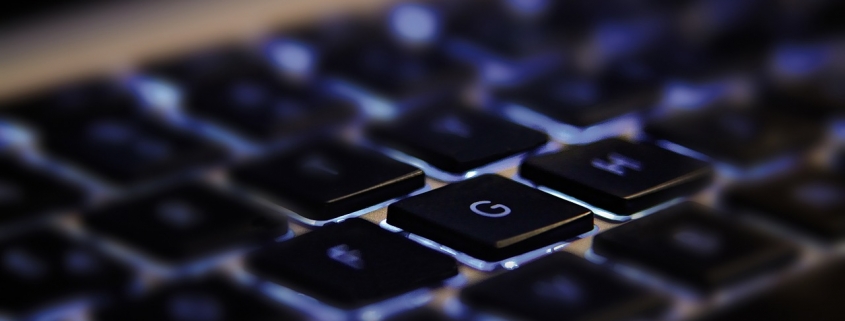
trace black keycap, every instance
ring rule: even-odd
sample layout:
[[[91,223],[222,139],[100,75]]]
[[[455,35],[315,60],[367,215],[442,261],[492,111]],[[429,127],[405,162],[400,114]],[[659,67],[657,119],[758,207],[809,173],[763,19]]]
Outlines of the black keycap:
[[[39,95],[16,104],[2,114],[7,117],[20,121],[35,131],[37,142],[48,154],[69,162],[110,183],[126,185],[157,179],[221,160],[226,152],[219,147],[186,133],[163,125],[141,112],[136,101],[124,87],[104,81],[94,81]]]
[[[593,249],[596,254],[627,265],[637,266],[663,275],[703,293],[708,293],[721,287],[731,285],[752,276],[789,263],[798,255],[796,249],[788,243],[730,221],[696,203],[686,202],[635,221],[630,222],[597,235],[593,241]]]
[[[845,276],[842,272],[845,268],[845,260],[838,259],[833,262],[826,263],[784,283],[772,289],[768,289],[757,296],[695,320],[700,321],[717,321],[764,320],[780,321],[797,320],[810,320],[831,321],[841,319],[841,300],[845,295]]]
[[[735,208],[775,219],[804,231],[823,240],[834,241],[845,236],[845,188],[845,179],[839,174],[817,170],[808,169],[784,177],[771,179],[739,185],[729,188],[725,196],[726,203]]]
[[[0,110],[0,114],[6,117],[23,122],[37,130],[40,135],[51,133],[54,128],[67,124],[86,120],[94,115],[120,117],[131,117],[138,114],[138,101],[126,87],[110,79],[102,78],[84,80],[76,83],[65,85],[54,89],[31,94],[10,102]]]
[[[0,314],[9,314],[23,316],[54,305],[86,298],[92,299],[128,289],[130,281],[130,272],[123,266],[86,246],[52,230],[40,229],[25,232],[16,236],[7,236],[0,240],[0,281],[3,285],[3,291],[0,291]]]
[[[421,170],[373,152],[335,142],[322,141],[304,146],[290,152],[274,156],[241,166],[232,171],[231,176],[234,181],[282,205],[287,209],[309,220],[320,221],[329,220],[405,195],[425,187],[425,177]]]
[[[274,72],[273,67],[258,54],[245,49],[235,47],[206,52],[173,61],[152,64],[145,73],[162,78],[176,85],[185,95],[182,105],[185,111],[207,121],[223,125],[254,141],[266,142],[299,134],[307,134],[341,125],[355,114],[354,106],[320,93],[305,83],[287,79]]]
[[[645,110],[654,106],[657,101],[658,95],[657,87],[650,81],[631,80],[620,76],[615,76],[596,77],[575,75],[571,72],[564,71],[551,74],[517,87],[501,90],[496,93],[496,98],[502,105],[518,105],[546,116],[558,122],[580,128],[584,128],[611,120],[621,116]]]
[[[505,273],[464,289],[461,293],[461,300],[472,307],[492,313],[515,317],[521,320],[560,320],[564,315],[566,320],[631,320],[648,316],[654,318],[668,305],[665,299],[642,288],[638,287],[615,275],[610,270],[603,270],[585,260],[570,253],[558,252],[514,270]]]
[[[479,59],[493,57],[510,62],[516,62],[544,56],[549,63],[561,63],[568,44],[567,36],[559,30],[574,34],[583,30],[583,12],[579,11],[576,4],[571,3],[551,2],[537,3],[526,5],[514,2],[500,1],[481,3],[446,1],[438,1],[439,9],[446,16],[445,33],[449,44],[453,44],[453,51],[462,48],[471,48],[482,53],[473,58]],[[548,59],[554,55],[556,59]]]
[[[629,142],[618,138],[612,138],[586,145],[572,145],[559,152],[529,158],[520,166],[520,176],[537,184],[551,188],[613,213],[623,215],[635,213],[675,198],[688,195],[697,191],[705,186],[712,180],[711,169],[706,163],[653,146]]]
[[[404,102],[417,97],[449,95],[457,93],[466,82],[471,79],[472,73],[471,69],[451,59],[433,48],[407,48],[388,39],[358,42],[346,48],[338,49],[326,56],[324,65],[326,74],[331,77],[341,79],[366,90],[370,94],[385,98],[393,102]]]
[[[380,144],[397,150],[420,159],[442,170],[452,173],[461,173],[521,153],[527,152],[546,144],[547,138],[543,133],[508,122],[468,108],[438,109],[425,109],[406,116],[394,122],[373,126],[369,131],[371,139]]]
[[[78,166],[98,177],[119,185],[129,185],[174,176],[221,162],[227,153],[221,147],[184,132],[166,126],[145,118],[92,117],[86,121],[55,127],[46,128],[47,132],[42,136],[40,142],[49,153]]]
[[[288,287],[327,303],[343,308],[354,308],[363,306],[424,287],[437,286],[443,281],[458,274],[457,265],[452,258],[417,244],[399,235],[387,231],[362,219],[353,218],[337,224],[328,225],[294,239],[265,248],[249,255],[247,259],[247,269],[259,277]]]
[[[196,321],[200,320],[233,321],[306,320],[306,318],[293,310],[280,306],[257,294],[237,286],[220,276],[213,276],[199,279],[182,280],[178,283],[163,286],[152,291],[139,298],[129,298],[96,312],[93,317],[94,321],[128,320]]]
[[[315,91],[290,84],[284,84],[277,78],[252,75],[230,77],[214,81],[209,81],[191,90],[184,104],[188,112],[202,119],[229,127],[237,133],[254,141],[266,142],[284,138],[297,138],[317,132],[334,130],[351,120],[355,114],[355,106]]]
[[[43,171],[27,165],[10,157],[0,157],[0,214],[0,224],[6,224],[14,221],[35,219],[45,214],[51,214],[59,211],[70,210],[85,204],[86,192],[78,186],[61,180]]]
[[[479,259],[492,262],[503,260],[541,247],[570,239],[593,229],[593,216],[591,211],[548,194],[497,175],[488,174],[447,186],[389,205],[387,222],[408,232],[419,235]]]
[[[284,235],[288,230],[287,222],[282,215],[240,199],[200,182],[190,182],[172,186],[132,198],[119,201],[85,213],[84,221],[87,227],[96,233],[104,235],[136,249],[153,258],[173,264],[179,264],[225,251],[269,241]]]
[[[163,79],[178,87],[189,94],[203,85],[204,83],[218,81],[240,75],[272,75],[272,67],[258,51],[239,46],[226,46],[200,51],[186,56],[150,62],[142,68],[144,74]]]
[[[734,166],[745,167],[753,166],[796,151],[800,151],[813,146],[822,135],[821,127],[794,117],[790,117],[774,112],[724,107],[713,107],[706,110],[682,113],[652,122],[646,126],[645,132],[654,138],[676,144],[705,155],[716,160],[726,162]]]

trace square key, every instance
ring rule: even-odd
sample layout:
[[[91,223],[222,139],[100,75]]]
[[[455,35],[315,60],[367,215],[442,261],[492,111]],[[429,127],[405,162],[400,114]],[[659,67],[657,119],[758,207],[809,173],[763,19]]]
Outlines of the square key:
[[[298,215],[299,220],[312,225],[320,225],[328,221],[411,193],[425,187],[425,176],[421,170],[372,151],[332,141],[320,141],[301,146],[293,150],[270,156],[235,168],[230,175],[234,182],[289,210]]]
[[[618,215],[630,215],[682,196],[687,196],[703,188],[712,181],[712,171],[709,165],[704,162],[654,146],[612,138],[586,145],[572,145],[559,152],[528,158],[520,167],[520,176],[538,185],[547,187]]]
[[[68,210],[85,204],[85,192],[81,187],[62,180],[54,176],[25,164],[18,160],[14,160],[10,157],[0,157],[0,225],[16,221],[36,219],[45,214],[52,214],[59,211]]]
[[[368,131],[368,136],[377,143],[397,150],[426,162],[448,173],[459,174],[522,153],[537,149],[547,142],[547,136],[541,132],[462,106],[449,108],[428,108],[417,111],[390,123],[373,125]]]
[[[246,261],[247,270],[261,278],[287,287],[331,305],[346,309],[358,308],[425,287],[438,286],[444,281],[458,274],[457,264],[452,258],[413,242],[397,234],[389,232],[363,219],[353,218],[340,223],[328,225],[288,241],[272,245],[250,254]]]
[[[87,121],[62,128],[56,128],[42,139],[48,153],[82,167],[97,177],[104,179],[108,182],[123,185],[139,184],[152,180],[176,176],[204,167],[208,167],[221,163],[226,157],[227,153],[222,147],[185,132],[167,126],[150,119],[101,117],[94,116]]]
[[[255,143],[267,143],[300,135],[312,134],[318,131],[336,129],[354,116],[354,106],[323,94],[308,84],[282,79],[260,55],[245,48],[225,47],[151,65],[145,72],[155,77],[160,77],[174,84],[184,96],[181,106],[185,112],[207,123],[218,124]]]
[[[786,224],[821,240],[832,242],[842,239],[845,235],[845,178],[840,174],[814,169],[806,169],[782,177],[778,177],[766,180],[754,181],[729,187],[723,197],[728,206],[738,210],[760,215]]]
[[[300,321],[307,320],[302,314],[280,305],[252,290],[238,286],[218,274],[195,279],[185,279],[172,284],[165,284],[137,297],[125,298],[95,312],[92,319],[98,321],[144,321],[148,320],[167,321]]]
[[[159,261],[172,264],[181,264],[213,255],[274,240],[288,232],[288,224],[283,216],[251,202],[244,200],[201,182],[187,182],[112,203],[85,213],[84,224],[95,233],[104,235]]]
[[[98,179],[121,186],[127,186],[175,176],[217,164],[226,158],[227,152],[222,147],[202,139],[188,132],[174,128],[144,112],[134,97],[125,87],[106,81],[96,81],[38,95],[23,101],[0,113],[14,121],[19,121],[35,134],[37,145],[49,156],[78,167]]]
[[[791,244],[730,220],[698,204],[686,202],[614,228],[594,236],[592,248],[596,254],[616,262],[645,269],[656,273],[706,294],[723,287],[732,285],[785,265],[797,258],[798,250]]]
[[[391,204],[388,209],[387,223],[413,234],[421,236],[481,260],[496,262],[556,243],[572,239],[593,229],[593,213],[587,209],[538,190],[497,175],[489,174],[450,185]]]
[[[679,113],[651,122],[644,127],[644,132],[654,139],[677,145],[709,158],[741,168],[750,168],[813,147],[823,136],[823,127],[801,118],[793,117],[783,113],[759,108],[754,109],[750,108],[743,109],[726,106],[716,106],[705,110]]]
[[[488,279],[462,290],[461,301],[472,307],[489,313],[505,315],[527,320],[542,320],[555,321],[564,316],[569,320],[641,320],[652,320],[669,305],[664,298],[620,277],[610,270],[606,270],[570,253],[557,252],[519,268]]]
[[[658,100],[657,86],[648,81],[631,80],[620,76],[612,75],[598,77],[594,76],[574,75],[570,72],[561,71],[550,74],[517,87],[500,90],[496,93],[497,99],[504,104],[521,106],[543,115],[556,122],[582,129],[612,121],[622,116],[643,111],[653,106]],[[504,111],[512,117],[512,112]]]
[[[472,69],[452,59],[435,48],[427,47],[409,47],[390,38],[386,35],[374,35],[368,40],[355,42],[326,54],[323,62],[326,75],[332,79],[339,79],[354,87],[364,89],[365,95],[378,99],[384,99],[391,103],[412,103],[413,98],[422,98],[428,96],[437,96],[459,92],[472,78]]]
[[[27,230],[14,236],[5,235],[0,241],[0,283],[2,287],[0,294],[0,315],[14,315],[22,317],[41,309],[48,308],[82,299],[94,299],[111,295],[130,288],[131,272],[122,264],[102,254],[86,244],[72,239],[55,230],[41,228],[33,230]]]

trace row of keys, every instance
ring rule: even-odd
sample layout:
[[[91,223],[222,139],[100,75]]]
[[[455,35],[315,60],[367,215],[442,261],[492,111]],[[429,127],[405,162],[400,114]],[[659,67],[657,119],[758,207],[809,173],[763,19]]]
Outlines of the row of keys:
[[[587,232],[592,228],[592,216],[590,211],[510,180],[491,175],[485,175],[395,203],[388,209],[388,223],[478,258],[494,261],[512,256]],[[795,255],[795,250],[781,242],[735,225],[693,206],[685,205],[667,210],[603,233],[594,239],[595,254],[661,272],[701,290],[713,290],[769,268],[788,263]],[[201,185],[186,185],[131,199],[122,203],[106,206],[85,216],[84,223],[96,233],[106,235],[160,258],[175,260],[190,260],[214,251],[277,237],[287,229],[284,220],[233,199]],[[353,220],[347,223],[332,224],[326,233],[313,233],[297,242],[312,238],[329,243],[325,256],[314,254],[318,258],[333,260],[353,269],[364,269],[360,251],[368,245],[353,242],[356,237],[342,236],[362,226],[385,233],[390,233],[362,221]],[[681,262],[696,262],[678,267],[677,260],[665,260],[661,255],[648,253],[675,253],[687,258]],[[412,289],[404,288],[394,291],[374,292],[371,302]],[[263,264],[283,264],[274,259],[287,255],[269,255],[268,261],[255,265],[258,272]],[[295,279],[318,283],[322,272],[309,277],[300,276]],[[313,283],[295,286],[306,292],[315,291]],[[162,231],[173,231],[177,237],[160,238]],[[281,267],[263,269],[266,278]],[[313,294],[318,297],[327,293],[344,293],[340,289]],[[343,237],[340,241],[330,240],[321,234]],[[407,240],[380,243],[414,244]],[[279,244],[281,248],[294,247],[293,242]],[[747,244],[741,248],[724,244]],[[642,239],[644,229],[651,238]],[[538,214],[549,220],[537,221]],[[598,166],[595,170],[608,171],[605,167]],[[230,235],[221,239],[220,231]],[[230,228],[242,224],[244,229]],[[726,265],[731,270],[720,272]],[[325,169],[315,168],[324,175]],[[295,273],[311,272],[306,269]],[[444,277],[433,279],[442,282]]]
[[[328,221],[410,194],[425,187],[423,171],[370,151],[348,146],[338,142],[326,141],[304,145],[287,152],[269,156],[234,167],[229,175],[233,184],[247,188],[312,223]],[[592,205],[625,216],[679,197],[692,194],[710,182],[711,173],[707,164],[650,145],[632,143],[614,138],[589,145],[569,147],[559,152],[531,157],[520,168],[521,177],[537,185],[544,186],[574,197]],[[495,144],[497,136],[484,136],[478,138],[457,136],[454,132],[432,140],[427,138],[434,135],[410,136],[405,140],[409,145],[402,145],[403,150],[406,150],[435,164],[454,164],[446,168],[471,167],[480,163],[494,161],[529,149],[545,142],[541,134],[514,125],[501,131],[503,135],[517,135],[506,140],[513,144]],[[458,114],[474,122],[472,124],[497,123],[499,121],[478,114]],[[420,146],[419,149],[404,149],[404,146]],[[453,144],[445,144],[445,141],[451,139]],[[453,119],[447,113],[444,119]],[[436,150],[433,146],[445,146]],[[423,123],[438,124],[439,121]]]
[[[104,93],[93,94],[87,89],[72,90],[74,99],[55,97],[56,102],[27,101],[3,113],[6,117],[35,127],[39,144],[49,154],[73,164],[110,183],[129,185],[221,163],[227,158],[225,150],[188,132],[174,129],[123,105],[122,94],[103,99]],[[472,172],[501,160],[536,151],[548,141],[543,134],[467,107],[460,106],[448,108],[426,108],[408,114],[391,123],[368,125],[366,138],[379,147],[397,151],[418,160],[447,175],[439,177],[434,171],[426,174],[445,180],[465,178],[462,174]],[[668,148],[683,147],[677,151],[742,167],[752,167],[809,149],[822,137],[823,131],[811,122],[796,120],[779,113],[737,109],[724,107],[683,113],[649,123],[644,129],[648,137]],[[256,100],[264,99],[260,89],[244,85],[239,95],[249,96]],[[263,111],[246,117],[261,122],[267,118]],[[271,99],[257,104],[265,104],[265,108],[276,108],[280,103]],[[216,116],[226,120],[241,119],[237,116],[223,113]],[[263,127],[245,123],[241,126],[258,130]],[[60,118],[75,119],[79,121],[63,123]],[[101,106],[111,106],[114,110],[100,111]],[[319,113],[318,109],[308,107],[309,113]],[[701,131],[714,133],[701,138]],[[337,113],[329,112],[323,116],[333,117]],[[327,118],[314,114],[317,118],[331,122]],[[297,131],[290,127],[281,131]],[[445,105],[455,104],[447,99]],[[201,104],[210,108],[215,104]],[[596,108],[585,108],[592,113]],[[89,101],[80,104],[76,100]]]

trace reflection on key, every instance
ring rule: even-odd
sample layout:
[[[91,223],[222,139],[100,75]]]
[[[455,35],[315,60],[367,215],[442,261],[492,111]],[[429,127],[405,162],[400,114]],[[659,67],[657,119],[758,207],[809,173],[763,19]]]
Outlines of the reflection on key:
[[[296,219],[311,225],[322,225],[329,221],[408,195],[425,187],[424,173],[416,168],[371,151],[334,141],[320,141],[303,145],[286,152],[273,155],[236,167],[231,174],[232,180],[240,186],[256,192],[274,204],[282,207],[293,214]]]
[[[647,144],[631,142],[616,138],[612,138],[586,145],[569,146],[559,152],[531,157],[524,162],[520,168],[520,176],[537,185],[548,188],[567,197],[572,197],[603,210],[596,213],[603,217],[614,220],[624,220],[655,207],[698,192],[712,181],[712,170],[706,163]]]
[[[438,286],[447,279],[458,275],[457,266],[454,260],[445,255],[424,247],[400,236],[387,231],[363,219],[353,218],[337,224],[330,224],[286,242],[266,247],[250,254],[247,259],[247,270],[260,278],[291,289],[316,299],[322,303],[348,310],[354,310],[419,289]],[[402,306],[411,302],[396,302]]]
[[[487,262],[497,262],[557,243],[572,239],[593,229],[592,211],[497,175],[487,174],[400,201],[391,205],[388,209],[387,223],[411,233],[439,243],[456,251]]]
[[[542,133],[480,112],[464,106],[444,107],[429,106],[431,108],[410,113],[390,123],[377,123],[367,129],[368,138],[381,147],[390,148],[408,156],[398,158],[427,170],[428,175],[440,180],[454,181],[497,170],[488,168],[514,157],[541,148],[547,141],[547,137]],[[421,160],[427,167],[420,165]]]

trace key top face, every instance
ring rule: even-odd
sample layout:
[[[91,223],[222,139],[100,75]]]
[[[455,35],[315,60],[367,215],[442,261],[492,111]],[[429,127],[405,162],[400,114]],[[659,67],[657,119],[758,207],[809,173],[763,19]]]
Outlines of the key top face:
[[[593,239],[593,249],[596,254],[622,263],[645,268],[657,272],[702,292],[706,293],[776,267],[787,264],[797,256],[797,250],[788,243],[726,220],[700,205],[690,202],[686,202],[599,234]]]
[[[49,91],[41,92],[13,101],[0,112],[3,116],[21,121],[39,130],[38,135],[49,134],[60,130],[56,128],[67,124],[85,120],[95,115],[108,115],[118,117],[129,117],[137,115],[138,102],[126,88],[108,79],[92,79]]]
[[[541,147],[548,140],[543,133],[468,109],[428,109],[417,112],[392,123],[373,126],[369,131],[371,139],[383,145],[423,160],[438,168],[451,173],[461,173],[496,161]]]
[[[325,63],[326,74],[340,78],[367,89],[381,96],[394,100],[398,100],[410,97],[414,95],[444,92],[453,92],[453,90],[471,77],[471,69],[456,62],[434,49],[413,50],[391,42],[386,39],[371,41],[351,46],[337,51],[326,58]]]
[[[256,76],[238,76],[214,81],[209,81],[191,91],[185,104],[189,112],[216,123],[222,124],[255,141],[270,141],[299,134],[306,134],[338,127],[351,119],[355,112],[354,106],[338,100],[329,98],[314,91],[288,84],[282,84],[280,79]]]
[[[287,233],[288,227],[286,220],[282,216],[208,186],[201,182],[184,183],[141,196],[114,203],[88,212],[85,217],[85,225],[96,232],[117,240],[150,256],[167,262],[176,264],[229,250],[270,241]]]
[[[836,320],[841,319],[841,300],[845,295],[845,277],[842,272],[845,267],[845,261],[840,258],[808,271],[802,275],[764,292],[755,297],[712,314],[695,320],[700,321],[735,321],[755,319],[781,321],[806,319],[811,320]]]
[[[237,320],[252,321],[287,320],[306,320],[306,318],[292,310],[274,304],[267,299],[257,294],[235,286],[229,281],[218,275],[197,280],[186,280],[156,289],[140,298],[128,299],[96,312],[93,319],[98,321],[121,320],[128,320],[197,321],[195,320],[233,321]]]
[[[165,79],[177,85],[189,93],[207,81],[217,81],[240,75],[255,74],[267,75],[271,74],[272,66],[257,52],[247,48],[235,46],[228,46],[198,52],[179,59],[174,59],[150,62],[144,69],[144,73]]]
[[[658,120],[647,125],[644,130],[649,136],[677,144],[720,161],[724,161],[740,166],[751,166],[782,155],[811,147],[821,136],[821,127],[794,117],[788,117],[771,112],[732,109],[725,107],[716,107],[701,111],[684,113]]]
[[[831,241],[839,239],[845,235],[845,183],[841,175],[819,170],[805,170],[785,177],[740,185],[728,189],[725,198],[728,204],[738,209],[745,210],[779,220],[824,240]]]
[[[51,230],[39,229],[18,236],[6,237],[0,241],[0,281],[3,285],[3,291],[0,291],[0,311],[15,314],[27,314],[36,309],[86,297],[109,294],[129,286],[130,272],[123,266],[88,247]]]
[[[568,240],[593,229],[593,213],[584,208],[500,176],[490,174],[453,184],[391,204],[388,209],[388,223],[479,259],[493,262],[503,260],[548,245]]]
[[[417,244],[399,235],[391,233],[366,220],[354,218],[337,224],[330,224],[291,240],[270,246],[250,254],[247,259],[247,269],[261,278],[286,286],[322,301],[343,308],[354,308],[373,303],[420,288],[439,285],[443,281],[458,274],[457,265],[452,258]]]
[[[501,314],[529,320],[559,320],[563,316],[570,320],[629,320],[660,312],[667,304],[666,300],[659,296],[625,281],[607,270],[603,270],[581,258],[565,252],[558,252],[523,266],[516,270],[507,272],[464,289],[461,293],[461,300],[470,306],[496,314]]]
[[[0,157],[0,214],[0,224],[8,223],[14,221],[34,218],[37,216],[57,211],[68,210],[81,205],[85,202],[86,193],[80,187],[61,180],[44,172],[21,163],[8,157]]]
[[[485,55],[514,61],[540,55],[558,54],[562,56],[565,46],[565,35],[552,28],[558,23],[569,23],[583,17],[581,12],[572,15],[574,6],[569,3],[548,2],[540,5],[529,6],[511,5],[516,2],[499,1],[488,3],[451,3],[441,0],[439,4],[447,14],[446,33],[454,40],[467,43],[485,50]],[[575,30],[574,24],[561,29],[568,31]]]
[[[48,133],[41,139],[47,151],[82,167],[94,174],[111,182],[127,185],[153,179],[158,179],[222,161],[227,153],[221,147],[188,134],[142,118],[130,118],[96,117],[84,122],[67,126]]]
[[[407,194],[425,187],[425,178],[421,170],[373,152],[335,142],[322,141],[303,146],[291,152],[274,156],[238,167],[230,173],[232,180],[267,197],[288,209],[307,219],[319,221],[328,220],[372,206]]]
[[[183,108],[189,113],[232,129],[252,140],[262,142],[270,141],[299,133],[315,131],[342,124],[354,115],[354,106],[328,97],[308,88],[306,83],[298,83],[275,74],[272,66],[255,53],[241,48],[224,48],[179,60],[150,65],[148,73],[172,81],[184,94]]]
[[[559,122],[579,127],[586,127],[604,122],[631,113],[644,110],[653,106],[657,99],[657,87],[653,86],[648,82],[632,81],[626,81],[619,77],[596,77],[576,76],[568,73],[558,72],[514,88],[501,90],[496,93],[497,100],[506,104],[515,104],[532,110]]]
[[[528,158],[520,167],[520,176],[539,185],[546,186],[611,212],[622,215],[631,214],[665,202],[677,197],[692,194],[709,184],[712,179],[712,171],[706,163],[650,145],[629,142],[618,138],[612,138],[586,145],[572,145],[560,152]]]

